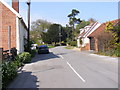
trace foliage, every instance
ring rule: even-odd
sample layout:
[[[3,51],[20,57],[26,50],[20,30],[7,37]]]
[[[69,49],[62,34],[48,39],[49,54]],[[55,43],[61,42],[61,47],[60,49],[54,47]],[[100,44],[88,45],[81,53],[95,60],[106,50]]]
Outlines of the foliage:
[[[28,52],[24,52],[20,54],[17,56],[18,61],[19,61],[23,63],[29,63],[31,60],[31,54],[28,53]]]
[[[45,20],[39,19],[33,22],[32,23],[31,27],[32,31],[38,31],[38,30],[42,32],[43,32],[50,27],[51,24],[52,23]]]
[[[56,46],[51,45],[47,45],[49,49],[50,48],[54,48]]]
[[[74,40],[78,31],[78,30],[75,29],[75,24],[79,24],[83,21],[80,20],[80,18],[76,18],[76,14],[77,16],[80,12],[78,10],[74,9],[73,8],[71,12],[68,16],[69,20],[69,24],[72,28],[72,37],[71,35],[72,39],[72,42]]]
[[[32,50],[30,51],[31,57],[34,57],[37,51],[38,50]]]
[[[43,36],[43,41],[46,43],[50,43],[51,45],[52,42],[56,42],[54,43],[59,42],[59,25],[57,24],[52,24],[48,30],[47,33],[46,32]]]
[[[68,46],[64,48],[68,49],[73,49],[75,47],[70,46]]]
[[[105,30],[108,31],[113,29],[113,27],[114,27],[112,22],[108,22],[106,25]]]
[[[120,26],[118,22],[116,25],[112,25],[114,24],[111,22],[109,22],[106,24],[105,31],[103,34],[102,32],[98,34],[101,34],[99,35],[98,36],[100,37],[97,37],[99,41],[103,43],[101,44],[100,42],[100,45],[102,45],[103,49],[104,50],[99,51],[99,55],[100,54],[111,56],[115,56],[120,57]],[[100,35],[102,35],[101,37]]]
[[[40,37],[44,34],[43,33],[47,31],[51,24],[51,23],[45,20],[39,19],[33,22],[32,23],[31,27],[30,36],[31,41],[33,41],[33,42],[38,44],[38,45],[42,43],[42,39],[41,38],[43,37]]]
[[[118,24],[114,26],[113,23],[109,22],[106,24],[106,29],[105,27],[106,31],[111,32],[113,37],[117,44],[118,43],[120,42],[120,25],[118,21]]]
[[[67,36],[66,40],[67,42],[72,41],[72,28],[67,25],[66,25],[65,29]]]
[[[84,19],[81,23],[76,26],[76,29],[80,29],[85,27],[86,26],[90,24],[90,21],[85,21]]]
[[[90,23],[95,23],[97,21],[95,19],[91,18],[88,20]]]
[[[15,61],[13,62],[4,62],[2,65],[2,84],[4,89],[10,81],[13,80],[13,79],[17,74],[16,70],[17,72],[17,67],[18,67],[16,62]]]
[[[70,44],[70,46],[77,46],[77,41],[71,41]]]
[[[115,48],[103,51],[100,51],[95,54],[98,54],[107,56],[120,57],[120,48],[119,50],[117,49],[113,49]]]
[[[20,54],[19,54],[16,56],[14,61],[8,62],[10,61],[4,62],[2,64],[2,83],[4,89],[12,79],[13,80],[17,74],[17,70],[21,65],[22,67],[23,63],[27,63],[31,61],[31,56],[28,52],[24,52]]]
[[[65,41],[66,40],[66,36],[65,27],[64,29],[61,25],[57,24],[52,24],[49,28],[47,32],[45,33],[43,33],[42,38],[43,41],[48,44],[52,44],[54,41],[55,45],[58,41],[59,42],[60,37],[61,39],[61,41]],[[61,35],[60,36],[60,34],[61,34]]]
[[[79,17],[78,20],[75,16],[79,14],[80,12],[77,10],[76,9],[72,9],[72,12],[68,15],[69,19],[69,24],[73,26],[74,26],[75,23],[80,23],[81,22]]]

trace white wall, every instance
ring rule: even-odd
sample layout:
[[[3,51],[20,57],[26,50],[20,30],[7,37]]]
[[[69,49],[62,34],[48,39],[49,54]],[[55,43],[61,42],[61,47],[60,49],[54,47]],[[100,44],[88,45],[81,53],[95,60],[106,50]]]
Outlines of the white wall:
[[[16,28],[17,26],[16,35],[16,42],[18,53],[20,53],[24,52],[24,41],[25,43],[24,38],[28,36],[26,36],[27,34],[27,32],[23,24],[22,23],[21,18],[20,20],[17,16],[16,21]]]

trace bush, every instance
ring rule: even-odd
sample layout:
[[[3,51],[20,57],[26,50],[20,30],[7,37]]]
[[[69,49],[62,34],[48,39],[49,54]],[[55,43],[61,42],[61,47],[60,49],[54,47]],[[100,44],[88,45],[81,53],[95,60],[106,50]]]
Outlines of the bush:
[[[4,89],[10,81],[14,79],[17,74],[17,70],[19,66],[20,67],[23,63],[27,63],[31,61],[31,54],[28,53],[28,52],[24,52],[22,53],[17,55],[14,61],[10,62],[4,62],[2,65],[2,84]]]
[[[29,63],[31,60],[31,54],[28,53],[28,52],[24,52],[22,53],[17,56],[17,60],[23,63]]]
[[[34,57],[37,51],[38,50],[31,50],[30,54],[31,52],[31,57]]]
[[[70,44],[72,46],[77,46],[77,41],[71,41]]]
[[[4,62],[2,65],[2,84],[4,89],[10,81],[14,79],[14,78],[17,74],[17,71],[18,67],[16,62],[15,61],[13,62]]]

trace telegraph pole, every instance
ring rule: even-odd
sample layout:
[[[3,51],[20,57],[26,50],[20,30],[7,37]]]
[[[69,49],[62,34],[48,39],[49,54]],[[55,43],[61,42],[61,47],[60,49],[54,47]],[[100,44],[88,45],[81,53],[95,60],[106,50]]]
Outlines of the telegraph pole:
[[[28,32],[27,36],[28,42],[28,47],[27,45],[28,49],[28,52],[30,52],[30,3],[31,5],[30,0],[27,1],[28,9]]]
[[[61,47],[61,26],[59,24],[59,41]]]

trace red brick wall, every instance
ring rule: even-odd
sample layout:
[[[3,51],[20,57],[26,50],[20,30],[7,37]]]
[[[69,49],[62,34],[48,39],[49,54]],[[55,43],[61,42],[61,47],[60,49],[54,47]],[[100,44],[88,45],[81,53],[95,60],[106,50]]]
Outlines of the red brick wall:
[[[2,46],[4,50],[8,50],[9,49],[8,46],[8,26],[11,26],[11,48],[16,47],[16,15],[12,12],[4,5],[2,3]]]
[[[0,2],[0,49],[2,46],[2,4]]]

